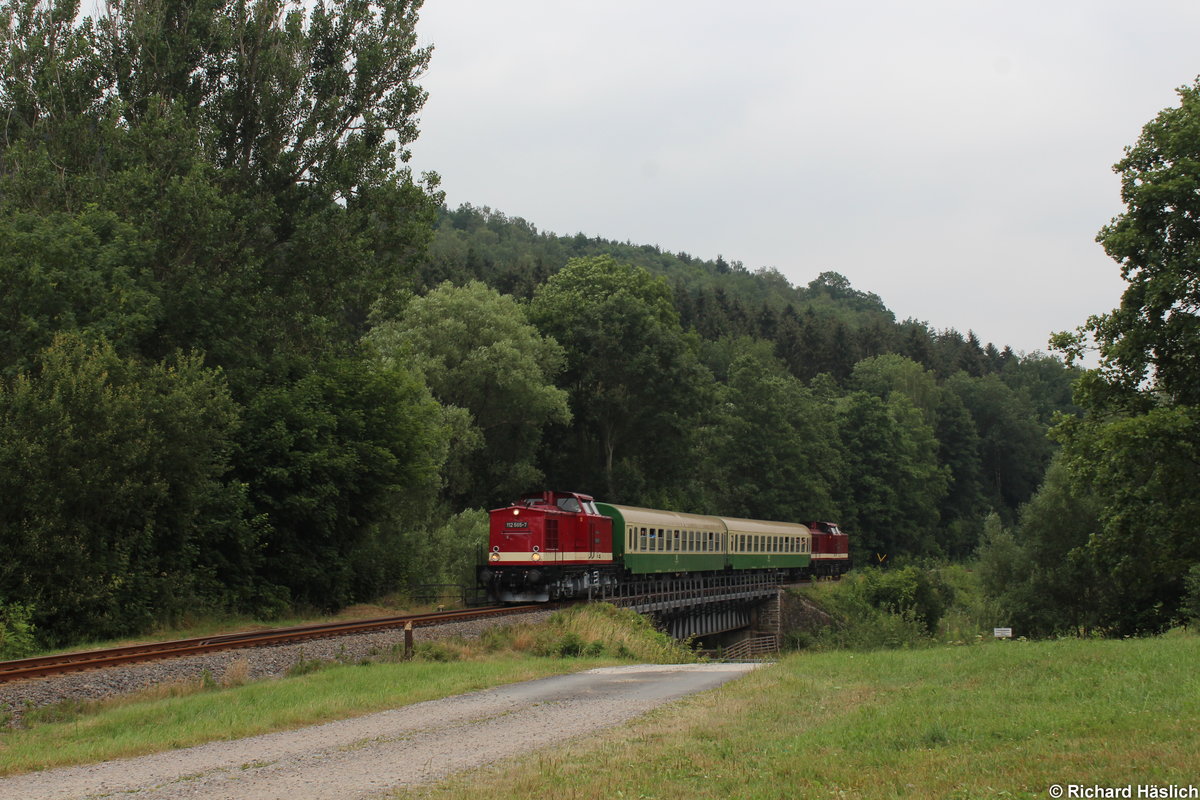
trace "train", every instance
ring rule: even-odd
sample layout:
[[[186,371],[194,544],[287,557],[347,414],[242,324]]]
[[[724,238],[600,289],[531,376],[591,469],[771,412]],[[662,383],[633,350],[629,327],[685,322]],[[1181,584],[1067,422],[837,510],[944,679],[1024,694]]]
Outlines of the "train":
[[[760,573],[777,576],[781,582],[825,577],[838,578],[850,568],[848,535],[832,522],[791,523],[683,513],[597,502],[592,496],[575,492],[544,491],[525,495],[511,505],[489,511],[489,539],[487,557],[477,568],[477,580],[493,603],[534,603],[616,593],[623,583],[679,576]]]

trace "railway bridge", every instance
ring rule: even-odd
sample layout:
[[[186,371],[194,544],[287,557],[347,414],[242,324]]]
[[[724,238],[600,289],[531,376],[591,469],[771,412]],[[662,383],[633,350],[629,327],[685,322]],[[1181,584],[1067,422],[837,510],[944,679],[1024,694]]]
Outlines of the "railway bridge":
[[[593,598],[631,609],[654,618],[661,628],[677,639],[697,638],[704,640],[716,635],[737,631],[758,632],[758,638],[773,637],[774,650],[778,649],[780,630],[780,604],[781,584],[776,576],[743,574],[691,576],[634,582],[622,584],[617,591]]]

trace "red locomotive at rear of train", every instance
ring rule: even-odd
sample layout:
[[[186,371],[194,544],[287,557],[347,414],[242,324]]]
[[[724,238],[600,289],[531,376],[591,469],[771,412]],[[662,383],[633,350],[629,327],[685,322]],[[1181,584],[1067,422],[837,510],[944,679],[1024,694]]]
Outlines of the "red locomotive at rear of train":
[[[849,565],[849,537],[841,532],[837,524],[825,522],[809,522],[808,526],[812,536],[812,559],[813,573],[819,576],[824,575],[839,576],[844,570],[843,565]]]

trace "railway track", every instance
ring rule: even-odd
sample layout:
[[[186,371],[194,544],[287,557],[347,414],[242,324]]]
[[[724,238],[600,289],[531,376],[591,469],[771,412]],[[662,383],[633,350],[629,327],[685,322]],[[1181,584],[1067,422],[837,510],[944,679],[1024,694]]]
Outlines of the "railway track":
[[[411,626],[415,628],[501,615],[547,609],[547,604],[520,606],[500,606],[469,610],[447,611],[342,622],[322,623],[261,631],[223,634],[172,641],[68,653],[0,662],[0,683],[58,674],[157,660],[195,655],[217,651],[295,642]]]

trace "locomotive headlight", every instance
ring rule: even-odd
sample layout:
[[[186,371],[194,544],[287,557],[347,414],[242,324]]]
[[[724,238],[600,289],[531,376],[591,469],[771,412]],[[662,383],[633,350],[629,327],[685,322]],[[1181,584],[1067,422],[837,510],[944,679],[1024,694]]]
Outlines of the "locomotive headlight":
[[[513,511],[513,515],[515,516],[519,516],[520,512],[520,508],[514,508]]]
[[[489,561],[493,562],[497,562],[500,560],[500,556],[498,552],[493,552],[489,554]]]
[[[538,552],[534,552],[531,557],[532,560],[536,562],[541,560],[541,554]]]

